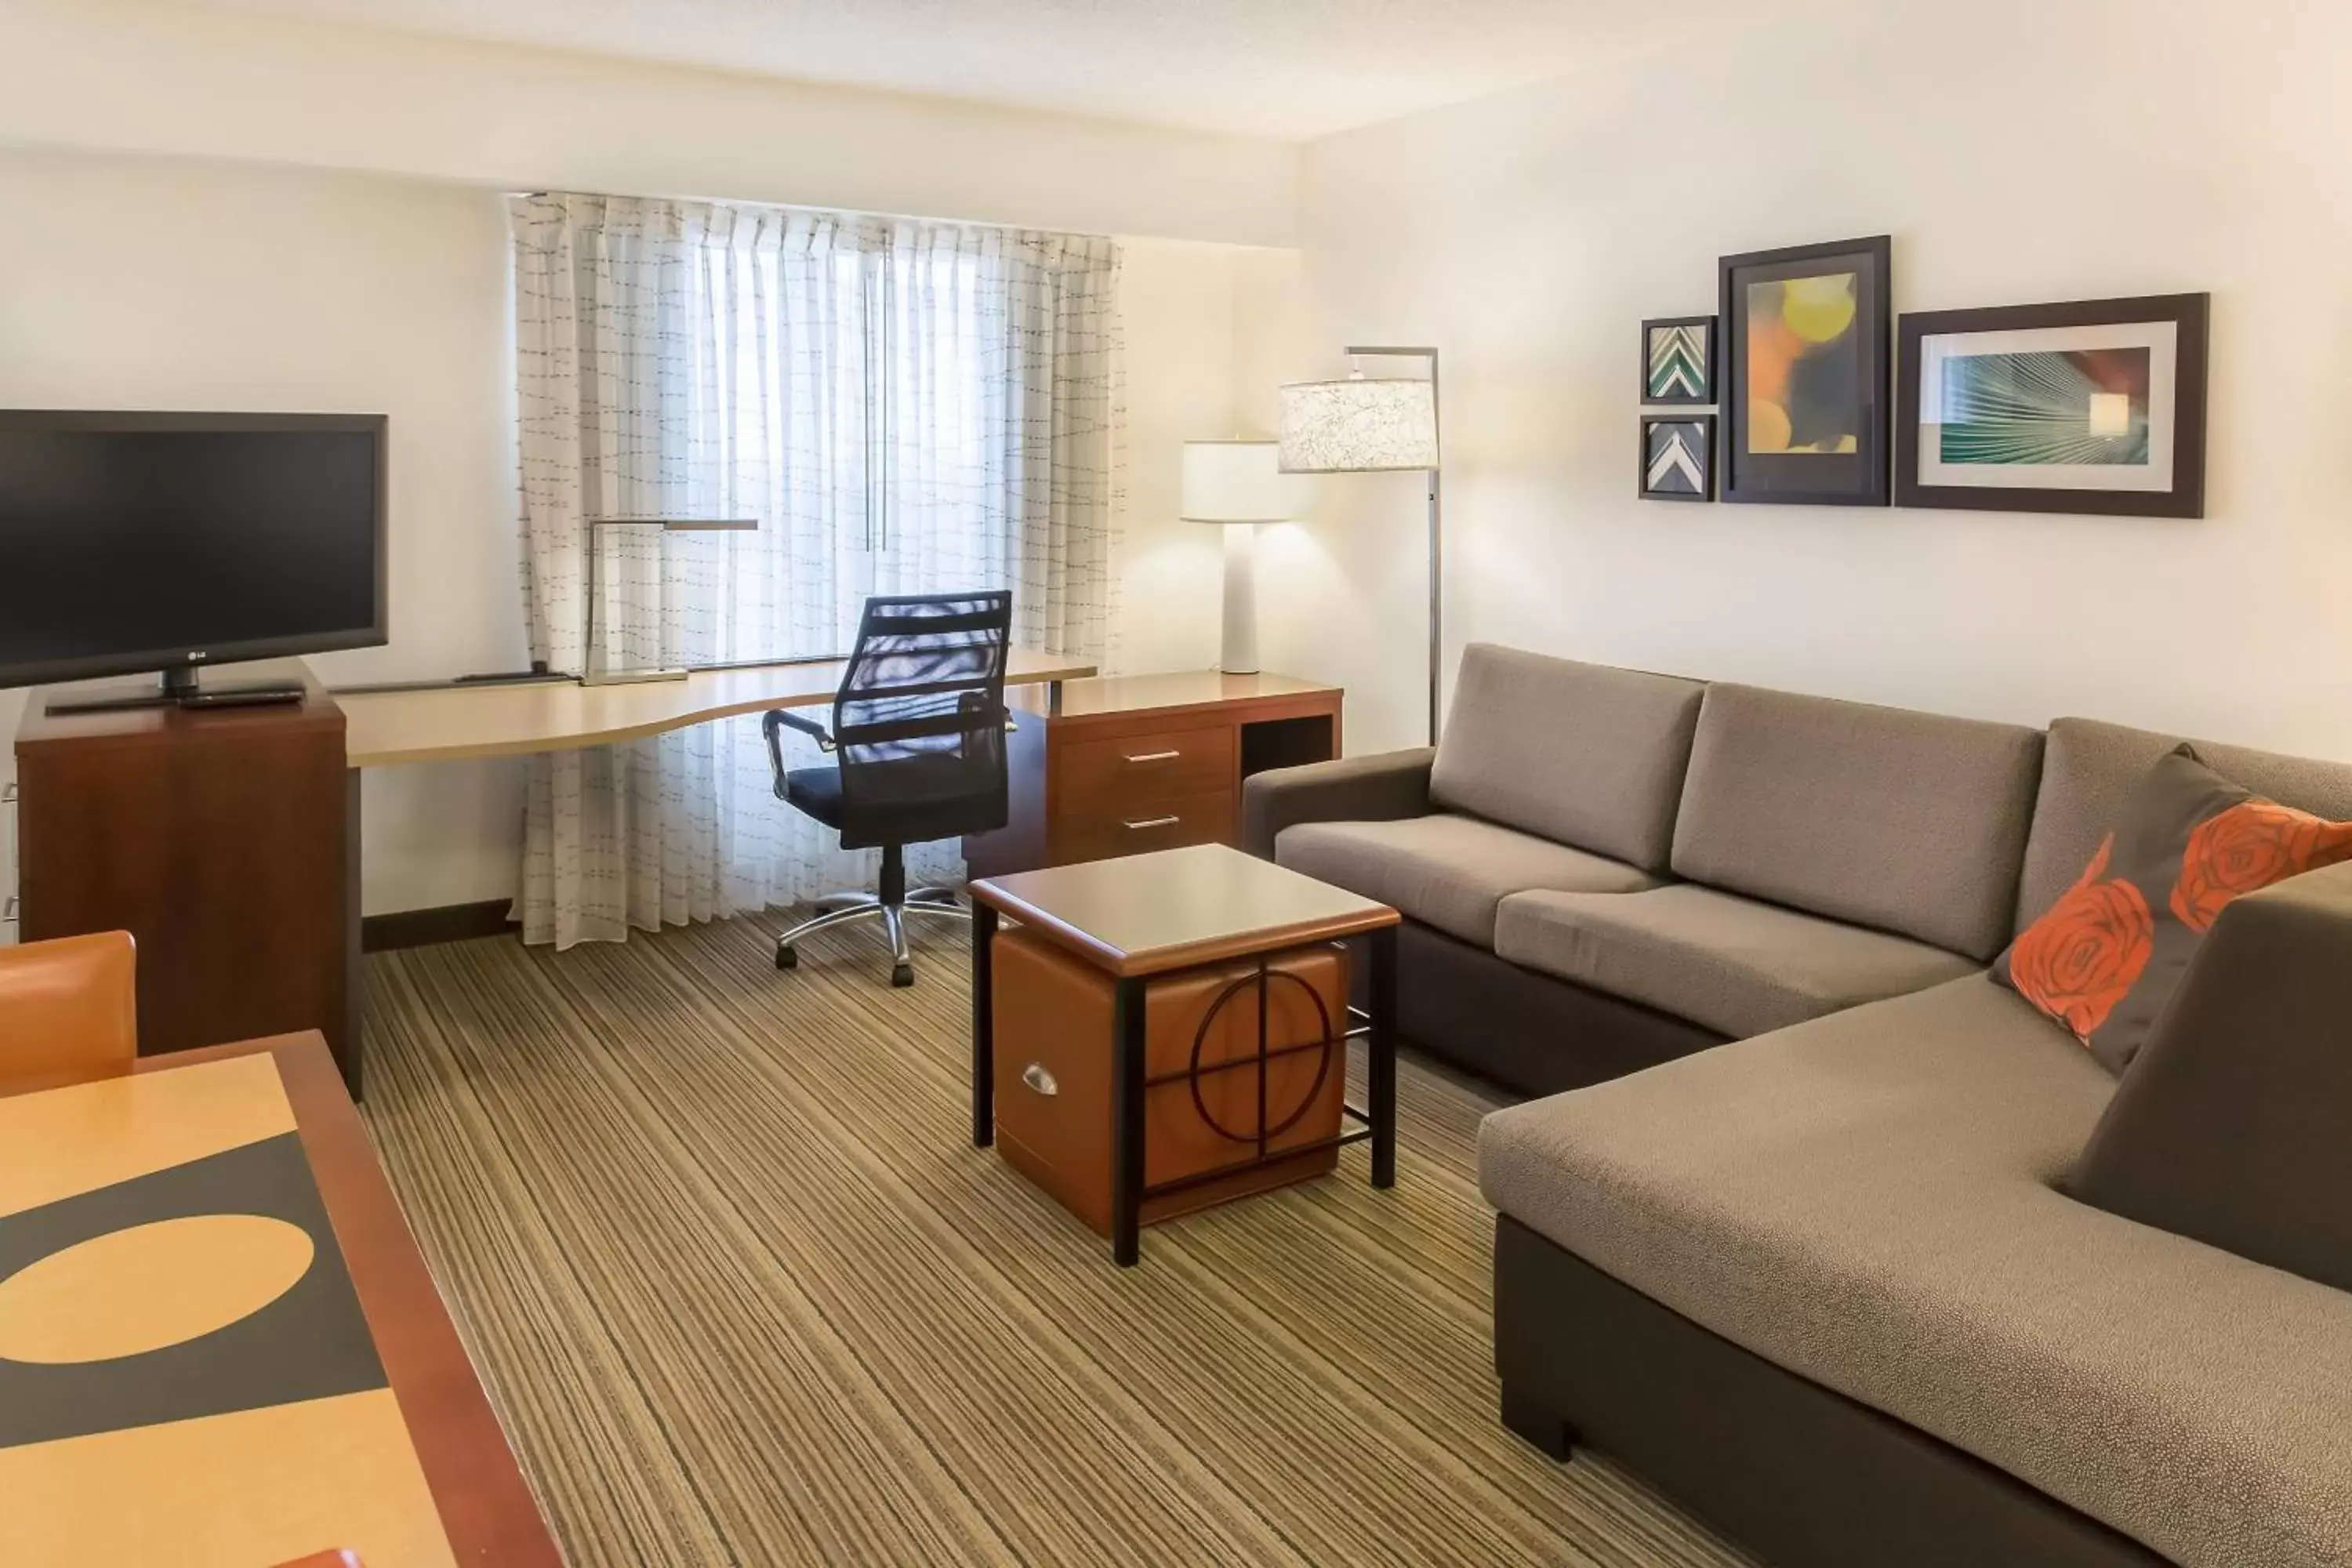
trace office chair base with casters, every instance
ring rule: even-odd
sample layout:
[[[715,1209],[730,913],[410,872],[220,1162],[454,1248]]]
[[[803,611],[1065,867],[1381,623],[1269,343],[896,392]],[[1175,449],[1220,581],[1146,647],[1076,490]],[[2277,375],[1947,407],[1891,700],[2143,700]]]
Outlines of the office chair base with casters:
[[[971,921],[971,914],[949,888],[930,886],[904,889],[903,851],[896,846],[885,848],[880,888],[877,892],[847,891],[826,895],[815,900],[816,914],[778,935],[775,963],[781,971],[798,967],[797,942],[818,931],[878,919],[893,956],[892,984],[898,987],[912,986],[914,976],[905,917],[912,915]]]

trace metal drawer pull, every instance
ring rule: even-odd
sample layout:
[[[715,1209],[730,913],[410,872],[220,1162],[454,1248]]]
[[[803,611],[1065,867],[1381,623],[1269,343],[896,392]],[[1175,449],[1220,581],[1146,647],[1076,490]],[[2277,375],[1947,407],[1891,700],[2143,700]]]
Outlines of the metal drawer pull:
[[[1126,754],[1124,760],[1129,763],[1143,763],[1181,758],[1181,753],[1180,750],[1171,749],[1163,751],[1137,754]]]
[[[1021,1079],[1024,1085],[1040,1095],[1052,1097],[1058,1095],[1058,1081],[1041,1063],[1032,1062],[1022,1070]]]
[[[1181,821],[1179,816],[1171,815],[1139,821],[1123,821],[1123,826],[1129,830],[1144,830],[1178,825]]]

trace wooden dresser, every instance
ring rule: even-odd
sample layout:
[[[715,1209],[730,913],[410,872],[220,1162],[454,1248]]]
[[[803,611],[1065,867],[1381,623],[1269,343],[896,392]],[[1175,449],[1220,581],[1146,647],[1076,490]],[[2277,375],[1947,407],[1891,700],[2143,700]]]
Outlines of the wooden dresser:
[[[303,665],[287,662],[240,668],[239,676],[301,678],[306,692],[300,703],[187,711],[163,708],[48,716],[48,700],[93,697],[152,682],[49,688],[32,695],[15,740],[19,783],[21,938],[26,942],[117,929],[130,931],[137,942],[139,1041],[142,1056],[314,1028],[326,1037],[355,1096],[360,1083],[356,979],[355,823],[347,778],[343,712]]]
[[[1010,744],[1010,817],[1005,829],[963,841],[971,876],[979,877],[1238,838],[1242,780],[1264,769],[1328,760],[1340,755],[1342,689],[1280,674],[1225,675],[1213,670],[1075,679],[1061,684],[1058,710],[1050,710],[1044,692],[1013,695],[1016,729]]]

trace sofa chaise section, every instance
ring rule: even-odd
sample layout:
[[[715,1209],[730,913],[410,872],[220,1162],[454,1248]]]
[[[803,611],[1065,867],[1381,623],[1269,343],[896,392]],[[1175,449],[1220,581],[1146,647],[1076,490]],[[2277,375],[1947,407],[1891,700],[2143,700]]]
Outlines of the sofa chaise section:
[[[1722,1047],[1595,1088],[1495,1113],[1481,1129],[1481,1186],[1507,1219],[1710,1335],[1927,1436],[2190,1568],[2341,1565],[2352,1534],[2352,1296],[2077,1203],[2059,1188],[2113,1092],[2114,1079],[2061,1031],[1986,977],[1973,977]],[[1557,1299],[1520,1294],[1498,1275],[1497,1364],[1523,1419],[1592,1423],[1594,1441],[1612,1447],[1609,1411],[1547,1406],[1545,1389],[1565,1360],[1615,1352],[1580,1336]],[[1829,1510],[1843,1562],[1915,1561],[1904,1521],[1878,1542],[1853,1532],[1873,1511]],[[1765,1547],[1789,1521],[1722,1521]],[[2147,1562],[2117,1542],[2105,1553],[2047,1561]],[[2000,1561],[1980,1539],[1955,1561]],[[1677,1443],[1706,1445],[1716,1434],[1683,1433]]]

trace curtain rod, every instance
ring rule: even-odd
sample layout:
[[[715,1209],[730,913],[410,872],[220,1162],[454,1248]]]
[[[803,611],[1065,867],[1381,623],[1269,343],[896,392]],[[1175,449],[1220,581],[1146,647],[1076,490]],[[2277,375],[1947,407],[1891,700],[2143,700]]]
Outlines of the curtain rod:
[[[617,196],[626,199],[701,203],[738,207],[758,207],[779,211],[849,217],[938,224],[973,228],[984,228],[1010,234],[1032,233],[1049,234],[1076,238],[1119,241],[1122,237],[1109,232],[1074,228],[1051,229],[1021,225],[866,209],[844,208],[721,197],[631,195],[627,193],[536,190],[507,193],[511,195],[540,199],[564,195],[593,195],[607,199]]]

